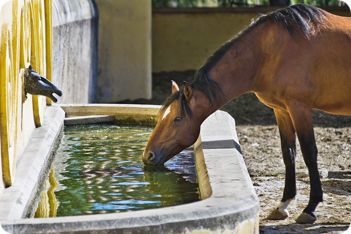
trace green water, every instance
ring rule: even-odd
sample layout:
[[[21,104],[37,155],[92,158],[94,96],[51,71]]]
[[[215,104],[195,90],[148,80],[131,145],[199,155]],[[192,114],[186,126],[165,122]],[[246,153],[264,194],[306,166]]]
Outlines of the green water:
[[[140,127],[123,127],[112,125],[89,125],[87,126],[65,127],[62,141],[57,151],[53,165],[55,177],[58,184],[55,193],[57,204],[57,212],[52,216],[62,216],[92,214],[121,212],[170,206],[187,203],[199,200],[198,187],[196,180],[192,152],[183,152],[173,160],[166,164],[167,169],[160,171],[145,171],[141,159],[144,146],[152,129]]]

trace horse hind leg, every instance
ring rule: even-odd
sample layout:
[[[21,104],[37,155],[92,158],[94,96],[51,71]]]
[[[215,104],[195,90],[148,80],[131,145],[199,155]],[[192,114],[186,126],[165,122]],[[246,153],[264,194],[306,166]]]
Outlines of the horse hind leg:
[[[288,209],[287,209],[292,200],[293,201],[296,195],[296,177],[295,168],[296,146],[296,136],[294,127],[291,119],[288,112],[279,110],[274,110],[275,115],[279,129],[281,142],[281,146],[283,158],[285,166],[285,185],[282,199],[278,207],[271,211],[267,219],[274,220],[281,220],[286,219],[289,215]]]
[[[295,106],[289,110],[291,116],[295,127],[300,144],[303,158],[308,169],[310,182],[310,195],[308,204],[301,214],[296,220],[297,223],[313,223],[317,220],[314,212],[319,203],[323,201],[323,193],[320,179],[318,170],[317,159],[318,151],[316,145],[313,127],[312,120],[312,113],[311,109],[305,108],[302,106]]]

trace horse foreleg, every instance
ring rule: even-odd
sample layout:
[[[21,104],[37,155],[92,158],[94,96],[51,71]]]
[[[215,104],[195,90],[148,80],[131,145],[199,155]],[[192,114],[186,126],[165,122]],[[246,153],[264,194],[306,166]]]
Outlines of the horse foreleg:
[[[323,193],[320,179],[318,170],[317,159],[318,151],[316,145],[313,127],[312,120],[312,113],[311,109],[296,104],[289,111],[293,121],[298,138],[300,143],[301,149],[305,163],[308,169],[310,182],[310,195],[309,202],[307,206],[302,213],[296,220],[297,223],[313,223],[316,219],[314,212],[319,203],[323,201]]]
[[[273,220],[281,220],[287,218],[289,214],[287,209],[291,201],[295,198],[296,192],[296,177],[295,168],[296,146],[296,136],[294,127],[291,119],[288,112],[276,109],[274,111],[279,130],[281,142],[281,146],[284,164],[285,164],[285,185],[283,195],[281,202],[278,207],[271,212],[267,218]]]

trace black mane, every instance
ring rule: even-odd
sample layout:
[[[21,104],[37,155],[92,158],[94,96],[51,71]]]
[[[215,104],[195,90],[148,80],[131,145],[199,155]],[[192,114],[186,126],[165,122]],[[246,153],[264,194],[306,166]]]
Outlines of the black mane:
[[[301,32],[305,38],[309,38],[310,35],[314,32],[314,28],[319,26],[318,25],[322,23],[325,17],[324,11],[316,7],[304,4],[299,4],[291,6],[286,8],[280,9],[258,19],[258,21],[265,21],[269,20],[281,25],[291,34],[297,31]]]
[[[214,103],[219,97],[223,95],[222,91],[217,82],[211,79],[208,73],[218,62],[233,45],[238,40],[244,35],[251,31],[258,25],[267,22],[272,22],[279,25],[289,32],[291,36],[295,36],[295,33],[300,34],[307,39],[323,21],[325,17],[324,11],[316,7],[304,4],[297,4],[281,9],[279,9],[266,15],[262,15],[252,22],[251,25],[232,39],[224,44],[208,58],[204,65],[197,71],[191,85],[193,89],[201,91],[208,97],[210,103]],[[164,104],[164,108],[170,105],[174,100],[179,100],[183,111],[187,114],[191,114],[191,110],[188,106],[182,91],[183,90],[174,94],[169,97]]]
[[[294,5],[274,11],[266,15],[262,15],[256,19],[244,30],[235,37],[224,44],[208,58],[205,64],[200,68],[199,73],[200,77],[196,75],[194,82],[202,81],[201,73],[209,71],[223,56],[227,51],[236,41],[256,27],[256,26],[266,22],[273,22],[281,26],[286,30],[292,35],[296,32],[301,32],[304,37],[307,38],[314,32],[314,27],[318,27],[319,23],[320,25],[324,19],[324,12],[320,9],[316,7],[304,4],[298,4]]]

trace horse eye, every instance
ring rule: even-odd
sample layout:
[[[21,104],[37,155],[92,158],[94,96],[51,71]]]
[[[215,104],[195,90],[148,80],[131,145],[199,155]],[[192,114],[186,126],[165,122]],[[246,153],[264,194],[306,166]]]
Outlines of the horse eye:
[[[178,116],[174,118],[174,122],[179,122],[184,118],[182,116]]]

